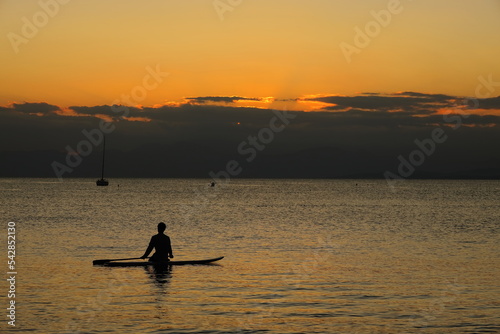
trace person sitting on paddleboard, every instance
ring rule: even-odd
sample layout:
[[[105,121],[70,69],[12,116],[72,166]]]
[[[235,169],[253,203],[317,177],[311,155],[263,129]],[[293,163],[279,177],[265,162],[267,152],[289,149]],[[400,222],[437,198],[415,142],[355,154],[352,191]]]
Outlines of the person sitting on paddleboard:
[[[161,221],[158,225],[158,234],[152,236],[150,243],[141,259],[146,259],[153,249],[155,249],[155,253],[151,256],[150,261],[169,261],[169,257],[172,258],[174,257],[172,250],[170,238],[164,234],[166,228],[166,224]]]

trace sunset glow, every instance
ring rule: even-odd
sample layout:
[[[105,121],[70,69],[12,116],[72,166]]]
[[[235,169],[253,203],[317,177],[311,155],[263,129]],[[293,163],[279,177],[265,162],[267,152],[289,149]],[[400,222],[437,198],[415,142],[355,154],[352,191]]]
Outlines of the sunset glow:
[[[500,45],[494,42],[500,29],[499,6],[496,1],[471,2],[467,1],[413,2],[401,1],[397,15],[392,15],[386,27],[381,26],[377,35],[357,46],[364,39],[356,34],[375,20],[374,15],[389,9],[387,1],[370,1],[359,4],[321,0],[313,2],[293,0],[244,2],[232,11],[227,11],[221,21],[211,1],[199,1],[195,4],[179,1],[152,1],[145,5],[138,1],[83,1],[73,1],[59,5],[56,13],[45,21],[32,21],[46,10],[36,1],[3,1],[0,17],[4,36],[0,58],[4,80],[0,84],[0,103],[43,101],[63,106],[108,104],[123,95],[129,95],[135,86],[143,86],[147,67],[157,66],[168,75],[156,87],[140,97],[140,104],[149,106],[193,96],[273,96],[277,99],[294,98],[319,93],[352,95],[360,91],[391,93],[398,90],[473,96],[476,77],[498,71],[497,61],[500,57]],[[344,42],[358,49],[359,53],[353,53],[349,64],[340,46]],[[35,24],[33,31],[23,18]]]

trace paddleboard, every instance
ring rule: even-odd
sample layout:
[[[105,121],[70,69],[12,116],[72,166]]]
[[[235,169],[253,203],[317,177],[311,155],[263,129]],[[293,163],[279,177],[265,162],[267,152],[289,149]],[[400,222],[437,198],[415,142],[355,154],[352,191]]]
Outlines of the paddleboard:
[[[121,261],[107,262],[102,264],[103,266],[112,267],[123,267],[146,266],[160,266],[183,265],[190,265],[203,264],[207,264],[218,261],[224,258],[223,255],[222,257],[212,258],[213,259],[195,260],[173,261],[158,262],[144,261],[127,261],[119,262]]]

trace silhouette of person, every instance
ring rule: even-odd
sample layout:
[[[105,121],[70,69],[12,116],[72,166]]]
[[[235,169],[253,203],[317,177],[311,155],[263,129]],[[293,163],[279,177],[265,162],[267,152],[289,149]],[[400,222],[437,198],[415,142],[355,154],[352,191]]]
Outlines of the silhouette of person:
[[[163,233],[166,229],[166,224],[161,221],[158,225],[158,234],[153,235],[147,248],[144,254],[140,259],[146,259],[153,249],[155,249],[155,253],[151,256],[150,261],[158,262],[159,261],[169,261],[169,257],[172,258],[174,257],[172,250],[170,238]]]

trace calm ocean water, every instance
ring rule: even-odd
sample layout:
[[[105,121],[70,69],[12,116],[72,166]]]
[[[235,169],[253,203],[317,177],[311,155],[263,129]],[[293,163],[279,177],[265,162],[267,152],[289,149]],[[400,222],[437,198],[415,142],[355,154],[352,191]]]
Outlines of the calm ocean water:
[[[500,331],[500,181],[405,181],[392,193],[385,181],[365,180],[236,180],[210,188],[207,180],[110,179],[110,187],[96,187],[93,179],[69,179],[61,183],[48,179],[0,179],[3,269],[7,273],[7,226],[9,221],[16,222],[16,328],[7,325],[8,285],[4,282],[1,286],[3,317],[0,332],[86,333],[491,333]],[[93,259],[141,257],[159,221],[165,221],[177,260],[226,256],[218,265],[180,266],[158,272],[151,268],[111,268],[92,266]]]

